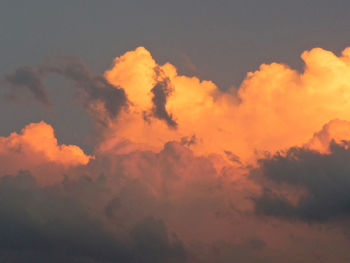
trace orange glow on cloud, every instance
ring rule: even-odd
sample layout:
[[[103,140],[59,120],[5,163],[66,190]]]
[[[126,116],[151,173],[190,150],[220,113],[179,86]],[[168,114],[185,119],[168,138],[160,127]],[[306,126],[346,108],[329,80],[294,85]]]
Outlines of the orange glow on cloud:
[[[158,65],[149,52],[142,46],[115,59],[113,67],[105,72],[106,79],[112,84],[125,90],[129,101],[129,107],[123,109],[118,118],[105,129],[104,140],[96,147],[96,154],[123,154],[138,150],[146,150],[161,151],[168,141],[178,141],[191,148],[196,155],[209,155],[215,159],[215,154],[225,156],[237,165],[253,163],[267,151],[271,153],[294,146],[303,146],[323,152],[327,152],[329,144],[333,138],[337,142],[350,138],[350,103],[350,48],[344,50],[339,58],[331,52],[318,48],[303,53],[302,58],[305,63],[305,70],[301,73],[282,64],[274,63],[269,65],[263,64],[257,71],[248,73],[237,92],[233,89],[223,93],[212,81],[202,81],[198,78],[178,75],[175,67],[169,63]],[[44,122],[28,124],[20,133],[13,133],[8,137],[0,137],[0,155],[3,160],[8,160],[8,165],[15,160],[20,160],[22,170],[50,163],[64,167],[86,165],[92,157],[85,154],[77,145],[58,145],[53,128]],[[161,78],[166,78],[171,86],[171,91],[166,99],[166,110],[176,123],[176,128],[170,126],[162,119],[152,116],[153,96],[152,90]],[[218,167],[224,167],[220,160]],[[8,171],[2,167],[3,173]]]
[[[305,70],[301,73],[282,64],[275,63],[261,65],[258,71],[248,73],[238,91],[221,92],[213,82],[201,81],[197,78],[178,75],[175,67],[168,63],[159,66],[145,48],[140,47],[115,59],[113,67],[104,74],[109,82],[125,89],[131,105],[112,126],[105,141],[99,147],[99,151],[129,151],[124,141],[130,141],[139,149],[161,149],[165,142],[191,136],[195,135],[197,143],[191,146],[196,153],[203,154],[230,152],[240,157],[242,161],[251,161],[265,151],[273,152],[297,145],[302,145],[310,139],[316,131],[320,130],[324,124],[334,119],[350,120],[350,47],[344,50],[339,58],[331,52],[318,48],[303,53],[302,58],[305,63]],[[178,124],[177,129],[170,129],[164,121],[154,118],[149,123],[143,119],[143,112],[150,112],[152,105],[152,89],[156,82],[155,67],[159,67],[170,80],[173,90],[167,100],[166,108]]]
[[[44,165],[44,164],[59,165],[67,168],[71,166],[83,165],[87,164],[92,157],[85,154],[78,146],[72,145],[59,145],[55,136],[53,128],[44,122],[40,122],[38,123],[32,123],[28,125],[19,133],[13,132],[7,137],[0,137],[0,157],[3,165],[0,169],[3,172],[11,172],[13,167],[15,170],[22,169],[29,169]]]

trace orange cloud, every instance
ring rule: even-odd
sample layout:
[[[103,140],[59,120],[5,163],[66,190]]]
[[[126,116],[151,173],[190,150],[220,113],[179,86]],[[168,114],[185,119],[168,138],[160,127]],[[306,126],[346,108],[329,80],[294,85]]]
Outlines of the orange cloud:
[[[106,79],[115,86],[120,86],[125,90],[131,105],[128,109],[121,113],[119,120],[107,132],[106,139],[99,147],[99,151],[117,150],[126,141],[130,141],[143,148],[160,150],[165,142],[172,140],[180,141],[184,137],[196,136],[196,143],[191,146],[196,153],[201,154],[217,153],[222,154],[226,151],[240,157],[243,162],[251,161],[265,151],[275,152],[296,145],[302,145],[310,139],[314,132],[321,129],[324,124],[334,119],[350,120],[350,48],[344,50],[340,58],[331,52],[318,48],[303,53],[302,58],[305,64],[305,70],[301,73],[280,63],[264,64],[257,71],[248,73],[238,91],[222,92],[213,82],[200,80],[196,77],[190,77],[178,75],[175,67],[168,63],[159,66],[146,49],[140,47],[115,59],[113,67],[105,72]],[[152,110],[152,89],[157,83],[156,68],[160,68],[172,84],[172,91],[166,102],[166,109],[173,117],[177,124],[177,129],[170,129],[165,122],[154,117],[146,119],[144,115]]]
[[[85,154],[82,149],[74,145],[59,145],[55,136],[53,127],[42,121],[38,123],[32,123],[28,125],[19,133],[13,132],[7,137],[0,137],[0,152],[1,174],[18,172],[16,170],[25,169],[29,169],[42,168],[38,170],[44,171],[44,165],[53,166],[59,166],[63,168],[87,164],[92,157]]]

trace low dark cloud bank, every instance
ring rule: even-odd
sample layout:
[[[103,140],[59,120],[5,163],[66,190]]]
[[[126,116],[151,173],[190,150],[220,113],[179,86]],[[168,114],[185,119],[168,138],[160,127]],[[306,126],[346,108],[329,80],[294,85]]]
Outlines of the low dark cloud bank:
[[[136,151],[125,154],[98,155],[88,165],[69,169],[62,181],[49,186],[42,186],[34,173],[21,171],[17,174],[0,176],[0,262],[26,263],[54,262],[109,263],[113,262],[158,263],[267,262],[319,262],[318,250],[321,245],[326,255],[329,242],[323,243],[331,232],[319,233],[318,229],[299,222],[289,223],[285,218],[292,218],[311,222],[317,220],[319,203],[328,198],[330,203],[325,208],[323,222],[335,216],[347,216],[348,212],[345,208],[333,210],[334,203],[347,198],[348,181],[344,178],[349,168],[346,161],[350,153],[344,146],[333,144],[331,154],[324,155],[298,148],[291,149],[287,154],[261,160],[261,176],[255,176],[258,183],[266,188],[278,183],[286,189],[304,187],[316,197],[308,196],[296,207],[284,199],[271,194],[262,195],[251,201],[251,196],[256,192],[248,190],[253,181],[233,181],[231,177],[238,176],[231,166],[216,170],[214,163],[217,157],[198,157],[180,142],[168,142],[160,152]],[[329,247],[329,250],[344,251],[341,239]],[[344,253],[330,258],[345,263],[348,255]],[[316,214],[301,214],[305,202]],[[274,216],[272,220],[261,220],[260,214]],[[318,176],[315,171],[321,174],[321,181],[315,182]],[[315,243],[314,236],[319,235],[320,241]],[[330,167],[343,165],[338,170]],[[270,190],[276,193],[277,187]],[[286,167],[290,173],[284,173]],[[284,260],[287,253],[289,258]]]
[[[33,176],[28,172],[22,172],[15,176],[8,175],[0,178],[0,261],[17,263],[60,262],[143,262],[183,262],[186,257],[186,253],[180,241],[170,241],[168,234],[168,230],[162,221],[151,217],[146,218],[133,226],[122,239],[111,230],[107,228],[99,218],[83,204],[74,197],[74,192],[85,190],[87,186],[83,179],[75,183],[71,183],[68,179],[61,184],[50,187],[39,187]],[[98,184],[93,184],[91,180],[87,180],[92,184],[97,188]]]
[[[265,262],[263,254],[266,246],[265,241],[249,233],[241,236],[239,240],[234,241],[228,237],[222,238],[227,240],[219,242],[211,238],[217,232],[235,236],[235,230],[230,228],[231,201],[227,191],[235,189],[224,178],[216,178],[216,172],[210,159],[202,157],[195,157],[191,150],[176,142],[168,142],[162,151],[156,153],[148,151],[137,151],[127,154],[98,156],[86,166],[75,168],[69,171],[62,181],[50,186],[42,186],[36,180],[36,175],[28,171],[0,177],[0,261],[17,263],[64,262],[71,263],[80,262],[105,263],[116,262],[149,263],[182,263],[186,262],[211,263],[216,261],[229,262],[236,260],[243,262]],[[198,237],[198,233],[205,233],[204,237]]]

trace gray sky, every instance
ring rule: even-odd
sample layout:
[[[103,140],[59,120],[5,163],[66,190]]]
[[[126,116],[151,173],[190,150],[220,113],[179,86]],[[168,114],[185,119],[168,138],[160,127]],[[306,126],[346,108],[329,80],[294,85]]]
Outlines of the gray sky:
[[[144,1],[102,1],[82,0],[62,1],[34,0],[30,1],[2,0],[0,4],[0,31],[1,35],[0,48],[0,72],[1,76],[21,66],[39,64],[46,56],[59,55],[79,56],[87,65],[92,72],[101,73],[110,65],[114,57],[118,56],[141,45],[145,46],[159,63],[170,62],[176,65],[180,73],[197,76],[214,81],[222,90],[232,85],[238,86],[247,72],[257,69],[260,64],[274,61],[285,63],[295,68],[302,69],[301,51],[318,46],[338,53],[350,43],[350,1],[317,0],[307,1],[244,0],[228,1],[189,0],[167,1],[154,0]],[[0,110],[1,123],[9,123],[4,127],[0,127],[0,135],[7,135],[10,131],[20,129],[27,123],[43,119],[54,125],[59,138],[68,143],[79,141],[83,147],[86,143],[81,139],[90,125],[88,116],[79,108],[67,102],[67,94],[75,94],[70,84],[57,77],[53,77],[46,81],[56,106],[48,113],[41,107],[29,102],[20,105],[1,101]],[[70,125],[75,129],[66,129]]]

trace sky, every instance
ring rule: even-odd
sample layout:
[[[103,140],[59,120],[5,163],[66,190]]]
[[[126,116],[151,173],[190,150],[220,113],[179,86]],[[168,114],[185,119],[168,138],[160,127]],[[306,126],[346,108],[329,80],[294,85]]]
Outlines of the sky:
[[[2,0],[0,7],[0,208],[0,262],[77,262],[86,263],[137,262],[187,262],[192,263],[237,262],[349,262],[350,176],[350,30],[350,1],[272,1],[205,1],[134,1],[52,1],[36,0],[30,1]]]

